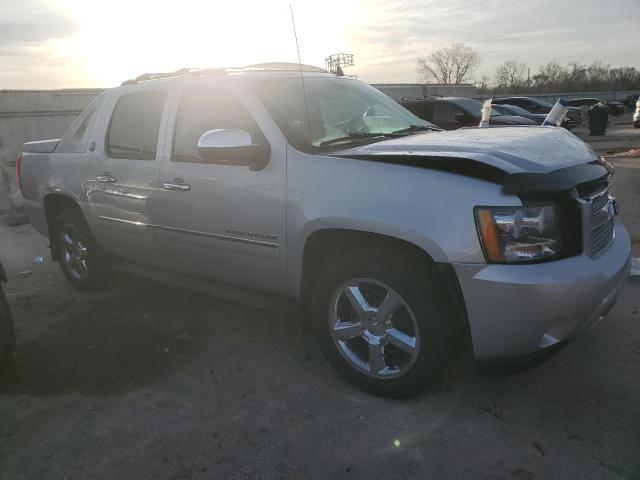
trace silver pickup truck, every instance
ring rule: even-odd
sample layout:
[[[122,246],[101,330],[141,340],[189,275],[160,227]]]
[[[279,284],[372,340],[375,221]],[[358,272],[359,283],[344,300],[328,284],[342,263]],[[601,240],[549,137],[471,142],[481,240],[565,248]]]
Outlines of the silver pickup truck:
[[[139,271],[170,272],[198,282],[217,282],[289,298],[304,306],[325,355],[338,372],[355,385],[380,395],[397,396],[412,394],[426,387],[456,349],[458,338],[470,336],[474,357],[481,363],[519,361],[551,352],[601,319],[612,307],[629,271],[630,238],[617,216],[615,201],[608,191],[612,169],[583,142],[562,128],[532,126],[475,128],[445,132],[419,118],[362,81],[296,67],[292,69],[182,70],[171,74],[145,75],[99,95],[60,139],[26,143],[17,168],[26,211],[34,227],[49,238],[53,255],[68,280],[80,290],[101,286],[110,265],[134,264]]]

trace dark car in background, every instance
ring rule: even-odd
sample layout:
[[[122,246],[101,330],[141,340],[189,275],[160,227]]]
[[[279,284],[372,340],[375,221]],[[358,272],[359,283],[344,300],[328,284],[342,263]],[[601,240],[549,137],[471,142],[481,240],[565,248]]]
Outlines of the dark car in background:
[[[524,108],[513,105],[503,104],[498,105],[492,105],[492,110],[494,110],[501,115],[515,115],[530,119],[540,125],[542,125],[548,114],[537,114],[531,113],[524,109]],[[578,125],[578,122],[565,118],[562,123],[562,127],[570,130]]]
[[[2,264],[0,262],[0,371],[8,364],[10,363],[13,358],[15,350],[15,334],[14,327],[8,303],[2,287],[2,284],[6,282],[7,278]]]
[[[493,98],[492,103],[496,105],[504,104],[513,105],[520,107],[531,113],[538,114],[548,114],[553,107],[553,105],[543,100],[531,97],[504,97],[500,98]]]
[[[599,103],[603,103],[607,105],[608,109],[608,113],[613,116],[620,115],[624,113],[624,104],[620,102],[614,101],[605,102],[597,98],[587,97],[589,98],[582,98],[570,99],[566,101],[567,105],[573,107],[590,107]]]
[[[543,123],[547,116],[547,114],[535,114],[528,111],[523,108],[513,105],[503,104],[493,105],[492,103],[492,110],[496,111],[500,115],[512,115],[519,116],[530,119],[540,125]]]
[[[548,114],[554,106],[552,104],[541,99],[532,97],[516,96],[518,97],[511,97],[493,98],[492,103],[495,104],[503,104],[514,105],[522,108],[531,113],[538,114]],[[582,116],[580,108],[570,107],[567,113],[566,118],[578,124],[582,123]]]
[[[478,126],[482,116],[482,102],[474,99],[461,97],[428,97],[424,98],[411,98],[400,100],[401,105],[419,117],[428,121],[446,130],[453,130],[464,127]],[[492,111],[489,123],[491,125],[537,125],[535,121],[520,116],[504,115]]]
[[[631,109],[635,109],[637,101],[640,99],[640,94],[636,93],[637,94],[631,94],[625,97],[622,101],[623,105],[628,108]]]

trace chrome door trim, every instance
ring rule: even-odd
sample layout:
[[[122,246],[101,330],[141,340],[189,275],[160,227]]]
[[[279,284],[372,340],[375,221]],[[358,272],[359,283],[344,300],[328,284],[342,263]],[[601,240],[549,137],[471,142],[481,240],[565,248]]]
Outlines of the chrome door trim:
[[[269,242],[257,240],[241,238],[237,237],[219,234],[209,233],[186,229],[153,224],[104,216],[97,217],[102,220],[107,221],[126,224],[138,227],[144,227],[180,233],[201,236],[226,241],[241,243],[269,248],[279,248],[279,243]]]

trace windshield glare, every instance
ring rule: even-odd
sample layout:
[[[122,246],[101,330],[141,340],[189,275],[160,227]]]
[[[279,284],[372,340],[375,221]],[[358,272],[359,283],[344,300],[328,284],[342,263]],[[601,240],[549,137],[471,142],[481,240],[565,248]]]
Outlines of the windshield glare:
[[[305,98],[300,77],[259,78],[250,80],[250,84],[287,138],[295,147],[303,151],[313,151],[327,142],[345,137],[372,134],[388,134],[415,126],[436,127],[414,115],[389,97],[363,82],[343,77],[310,77],[304,77],[304,86],[308,111],[308,123],[305,107]]]
[[[530,112],[520,107],[513,105],[501,105],[503,106],[500,106],[514,114],[519,115],[530,115]]]

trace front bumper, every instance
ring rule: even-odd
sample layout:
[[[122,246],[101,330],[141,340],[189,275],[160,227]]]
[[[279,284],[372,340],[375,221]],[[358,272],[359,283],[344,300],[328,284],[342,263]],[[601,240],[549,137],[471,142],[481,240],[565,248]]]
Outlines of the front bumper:
[[[628,276],[630,265],[630,239],[627,231],[620,221],[615,220],[615,241],[604,254],[595,259],[584,255],[538,264],[518,265],[453,264],[464,298],[474,352],[476,359],[493,359],[531,354],[573,338],[597,322],[611,309]]]

